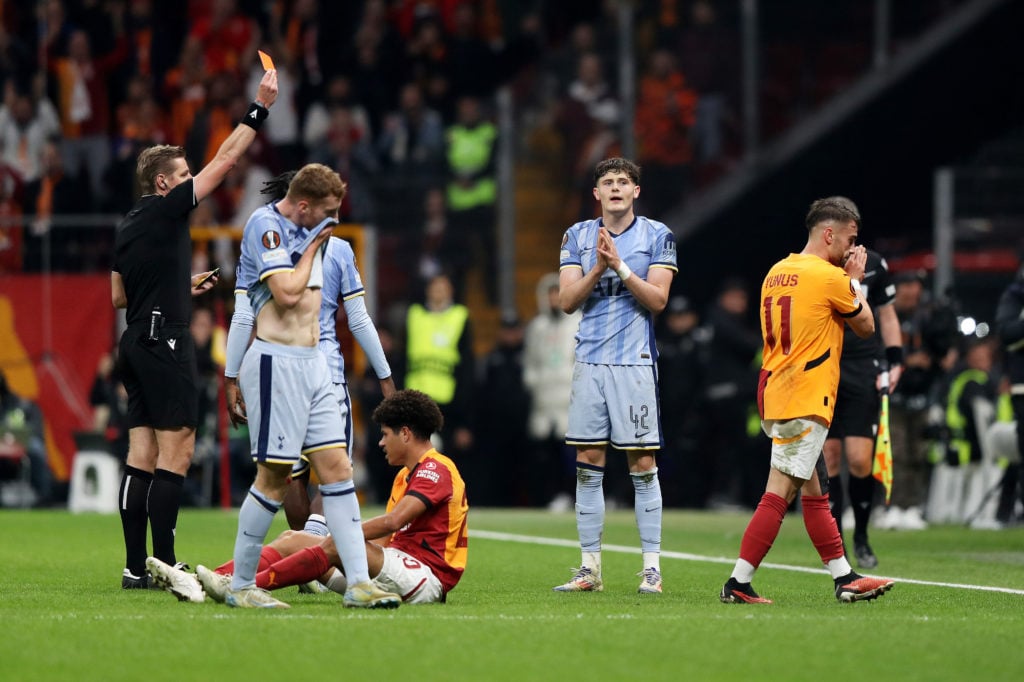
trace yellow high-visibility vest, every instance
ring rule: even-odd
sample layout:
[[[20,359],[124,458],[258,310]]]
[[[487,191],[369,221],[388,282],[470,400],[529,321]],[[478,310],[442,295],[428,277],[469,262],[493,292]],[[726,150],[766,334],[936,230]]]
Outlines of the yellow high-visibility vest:
[[[458,344],[468,318],[468,310],[464,305],[456,304],[441,312],[429,312],[421,304],[413,304],[408,310],[407,325],[408,342],[407,347],[408,366],[405,382],[406,388],[422,391],[442,405],[450,403],[454,396],[456,384],[455,369],[461,359]]]

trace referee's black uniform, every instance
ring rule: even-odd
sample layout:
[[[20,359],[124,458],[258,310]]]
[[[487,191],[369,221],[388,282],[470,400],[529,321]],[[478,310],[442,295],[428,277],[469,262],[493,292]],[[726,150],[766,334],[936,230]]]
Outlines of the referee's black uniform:
[[[120,340],[119,349],[122,377],[128,396],[128,427],[149,426],[158,429],[196,427],[198,418],[198,380],[194,346],[189,329],[191,314],[191,263],[192,251],[189,227],[189,212],[196,207],[192,178],[173,188],[165,197],[153,194],[142,196],[119,226],[116,236],[113,270],[121,274],[127,299],[127,328]]]
[[[145,427],[156,429],[196,428],[198,418],[198,377],[194,345],[189,328],[191,313],[191,243],[188,217],[196,202],[193,178],[174,187],[165,197],[150,193],[141,197],[119,226],[116,236],[113,270],[121,275],[127,302],[127,328],[119,342],[119,371],[128,395],[128,428]],[[118,497],[126,550],[126,566],[122,578],[122,588],[145,588],[149,583],[145,564],[147,556],[147,526],[151,526],[154,557],[175,565],[174,539],[184,475],[157,467],[153,473],[127,464]]]
[[[884,355],[880,330],[868,338],[860,338],[847,325],[844,335],[840,365],[840,377],[833,418],[827,438],[863,437],[873,439],[878,425],[880,405],[880,396],[875,384],[880,370],[880,362]],[[886,263],[880,254],[868,249],[862,288],[865,297],[877,317],[880,307],[892,304],[895,296],[895,285],[892,281]],[[850,502],[856,521],[854,542],[856,548],[867,544],[867,525],[873,504],[875,479],[870,475],[864,478],[850,476],[848,481]],[[842,533],[842,510],[844,498],[841,477],[837,475],[829,479],[829,495],[837,525]]]

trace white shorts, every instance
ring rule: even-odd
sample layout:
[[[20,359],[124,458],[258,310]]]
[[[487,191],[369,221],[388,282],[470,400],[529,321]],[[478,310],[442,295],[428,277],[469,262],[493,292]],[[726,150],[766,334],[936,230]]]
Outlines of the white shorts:
[[[788,420],[762,420],[762,429],[772,440],[771,466],[781,472],[805,481],[810,479],[815,473],[815,467],[828,434],[828,428],[817,421],[810,419],[797,418]]]
[[[662,448],[656,367],[639,365],[610,366],[575,362],[568,415],[567,444],[580,447],[609,445],[620,450],[653,450]]]
[[[340,383],[333,383],[333,387],[339,410],[343,417],[345,428],[346,440],[348,452],[351,453],[353,446],[353,424],[350,397],[346,384]],[[310,470],[310,462],[304,454],[298,461],[293,464],[291,475],[293,479],[302,476]],[[353,465],[355,461],[350,461]]]
[[[435,603],[442,602],[444,594],[441,583],[429,567],[406,553],[391,547],[383,547],[384,561],[382,571],[373,580],[381,589],[401,595],[404,602],[412,604]]]
[[[239,384],[247,407],[252,457],[259,462],[294,464],[303,455],[325,449],[347,446],[344,416],[339,410],[337,397],[326,360],[317,347],[282,346],[256,339],[244,355],[239,374]]]

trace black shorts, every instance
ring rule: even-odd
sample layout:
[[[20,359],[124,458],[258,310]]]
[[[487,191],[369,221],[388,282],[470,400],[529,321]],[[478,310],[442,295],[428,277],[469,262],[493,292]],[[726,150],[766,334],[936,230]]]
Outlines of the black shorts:
[[[828,434],[829,438],[860,437],[875,438],[879,418],[880,398],[875,384],[879,370],[876,362],[873,358],[851,359],[844,358],[841,362],[841,371],[834,415]]]
[[[198,374],[194,343],[187,325],[165,325],[160,333],[160,340],[153,342],[147,338],[149,330],[147,325],[130,325],[119,341],[119,367],[128,398],[127,415],[128,427],[148,426],[159,429],[185,427],[196,428],[198,421]]]

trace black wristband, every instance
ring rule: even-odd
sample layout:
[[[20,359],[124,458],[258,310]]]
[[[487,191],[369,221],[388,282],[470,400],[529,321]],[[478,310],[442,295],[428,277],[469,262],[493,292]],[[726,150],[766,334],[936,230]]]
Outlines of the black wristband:
[[[269,115],[269,110],[265,107],[255,102],[251,102],[248,110],[239,123],[241,125],[246,125],[254,130],[258,131],[263,123]]]
[[[903,348],[900,346],[890,346],[885,348],[885,353],[886,359],[890,367],[894,365],[902,364],[903,360]]]

